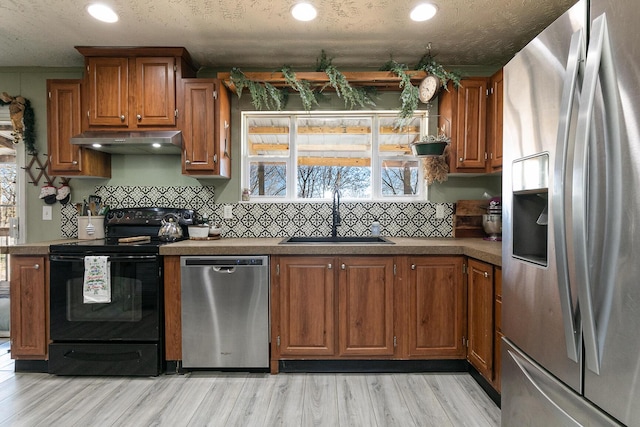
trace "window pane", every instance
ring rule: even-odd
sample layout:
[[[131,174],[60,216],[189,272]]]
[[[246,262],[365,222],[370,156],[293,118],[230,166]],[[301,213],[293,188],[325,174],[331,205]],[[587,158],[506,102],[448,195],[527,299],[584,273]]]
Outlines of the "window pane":
[[[381,181],[382,183],[381,188],[383,196],[393,196],[414,195],[418,193],[419,173],[419,162],[416,160],[393,160],[390,159],[382,161]]]
[[[420,140],[421,120],[418,116],[413,118],[404,126],[399,128],[394,127],[397,122],[397,116],[381,116],[379,122],[379,151],[381,156],[411,155],[410,143]]]
[[[288,117],[279,118],[275,117],[249,117],[247,123],[248,127],[247,132],[248,141],[247,146],[247,154],[251,156],[288,156],[290,144],[289,121]]]
[[[286,162],[264,162],[252,161],[250,164],[250,194],[253,196],[275,196],[286,197]]]
[[[371,167],[363,167],[327,166],[310,166],[300,165],[298,171],[297,198],[331,198],[333,190],[337,183],[342,197],[349,198],[369,198],[371,195]]]
[[[372,117],[350,117],[312,116],[298,118],[296,135],[297,159],[297,198],[330,198],[333,190],[337,184],[343,197],[352,198],[371,198],[371,167]]]

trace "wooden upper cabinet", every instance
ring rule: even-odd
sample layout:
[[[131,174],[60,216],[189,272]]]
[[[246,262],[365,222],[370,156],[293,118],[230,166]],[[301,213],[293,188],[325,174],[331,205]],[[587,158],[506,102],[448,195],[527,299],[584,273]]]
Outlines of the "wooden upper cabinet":
[[[129,58],[98,58],[88,58],[87,63],[89,108],[88,113],[89,126],[104,126],[136,129],[147,126],[175,126],[176,122],[175,112],[176,107],[175,72],[174,74],[175,59],[171,57]]]
[[[103,126],[128,127],[130,122],[128,102],[129,96],[129,67],[127,58],[87,58],[88,118],[89,126]]]
[[[494,308],[493,265],[472,259],[468,261],[468,351],[467,356],[470,363],[488,380],[492,382],[493,374],[493,363],[494,317],[493,306]]]
[[[489,157],[488,172],[500,171],[502,167],[503,147],[503,71],[501,69],[492,76],[490,80],[489,95],[488,125],[487,134],[487,142]]]
[[[111,177],[111,170],[110,155],[85,148],[70,143],[71,136],[81,133],[81,80],[47,80],[47,148],[50,160],[48,170],[50,175],[70,177]]]
[[[196,71],[189,55],[184,48],[123,48],[75,47],[85,57],[86,71],[85,81],[86,89],[83,95],[83,111],[87,112],[83,119],[83,130],[156,130],[177,128],[177,113],[176,104],[181,86],[175,84],[183,78],[195,77]]]
[[[408,304],[408,358],[449,358],[464,359],[466,355],[466,348],[463,341],[467,329],[466,320],[466,294],[463,273],[463,257],[450,257],[417,256],[408,258],[409,267],[407,300]]]
[[[176,107],[175,58],[169,57],[151,57],[147,58],[135,58],[136,71],[135,76],[135,95],[136,107],[134,111],[137,126],[176,126]]]
[[[461,87],[456,89],[451,82],[448,86],[449,90],[441,92],[438,100],[439,114],[451,122],[451,144],[449,158],[449,168],[451,173],[482,173],[487,171],[488,157],[487,147],[488,107],[488,89],[489,79],[485,77],[474,77],[461,80]]]
[[[456,120],[455,125],[457,129],[456,136],[455,165],[456,169],[477,169],[484,171],[486,163],[486,124],[487,102],[487,78],[475,78],[462,80],[462,87],[458,90]]]
[[[339,356],[391,356],[395,354],[394,317],[394,257],[380,256],[378,257],[344,257],[339,259],[340,266],[339,275]]]
[[[10,286],[11,308],[11,358],[16,359],[46,359],[48,352],[48,329],[49,316],[48,297],[48,260],[42,256],[11,256],[11,282]]]
[[[231,177],[230,150],[230,102],[228,92],[219,79],[182,79],[182,87],[183,99],[180,103],[182,112],[180,119],[183,141],[183,159],[182,174],[198,177]]]

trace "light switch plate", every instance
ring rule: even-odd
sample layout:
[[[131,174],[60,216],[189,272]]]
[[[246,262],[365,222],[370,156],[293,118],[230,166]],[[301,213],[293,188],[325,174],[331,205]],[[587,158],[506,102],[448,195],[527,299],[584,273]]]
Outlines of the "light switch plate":
[[[233,217],[233,207],[231,206],[224,206],[223,213],[224,219],[232,219]]]
[[[436,215],[435,213],[436,219],[443,219],[445,216],[445,209],[444,205],[436,205]]]
[[[43,206],[42,215],[42,220],[52,220],[52,207],[50,206]]]

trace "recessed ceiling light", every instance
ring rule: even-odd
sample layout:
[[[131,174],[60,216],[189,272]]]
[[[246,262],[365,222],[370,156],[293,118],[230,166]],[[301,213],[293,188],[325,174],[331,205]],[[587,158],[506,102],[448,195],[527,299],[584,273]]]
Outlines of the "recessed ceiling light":
[[[106,5],[97,3],[96,4],[92,4],[87,7],[88,13],[93,17],[98,20],[109,23],[113,23],[118,21],[118,16],[113,9]]]
[[[296,4],[292,7],[291,12],[293,16],[296,20],[305,21],[310,21],[316,18],[317,14],[316,8],[312,4],[302,2]]]
[[[157,148],[161,148],[162,146],[163,145],[157,142],[153,142],[155,143],[152,143],[152,147]]]
[[[414,8],[410,13],[410,18],[414,21],[420,22],[428,20],[434,17],[437,11],[437,7],[435,5],[428,3],[421,3]]]

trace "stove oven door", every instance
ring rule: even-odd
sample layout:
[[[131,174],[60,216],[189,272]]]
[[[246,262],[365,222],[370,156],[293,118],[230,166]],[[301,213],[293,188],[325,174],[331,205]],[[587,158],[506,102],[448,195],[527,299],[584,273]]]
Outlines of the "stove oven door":
[[[157,375],[162,346],[162,279],[160,256],[138,254],[109,256],[110,270],[110,303],[85,303],[83,291],[84,277],[84,255],[62,255],[50,254],[50,334],[53,342],[50,346],[49,371],[58,374],[84,374]]]

